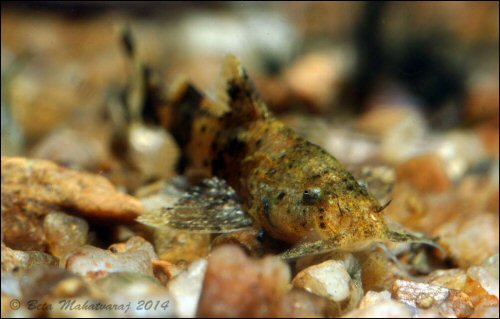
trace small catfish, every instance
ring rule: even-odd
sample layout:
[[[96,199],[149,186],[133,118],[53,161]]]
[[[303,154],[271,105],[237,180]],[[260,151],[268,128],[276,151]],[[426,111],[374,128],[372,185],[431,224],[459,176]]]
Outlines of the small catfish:
[[[185,174],[202,178],[215,176],[226,181],[234,189],[241,200],[243,209],[211,209],[210,198],[197,210],[190,203],[193,198],[192,194],[179,201],[178,205],[140,216],[139,221],[154,226],[165,226],[210,232],[221,232],[238,230],[252,224],[270,236],[293,245],[291,249],[284,252],[281,256],[286,259],[338,250],[357,250],[379,241],[414,242],[424,242],[435,245],[431,240],[402,230],[389,227],[381,212],[387,205],[381,205],[351,174],[337,159],[318,146],[307,141],[274,117],[256,91],[246,72],[235,57],[229,56],[225,64],[224,71],[225,96],[222,106],[205,98],[195,87],[185,81],[175,86],[168,102],[158,110],[162,125],[171,132],[182,150],[179,168]],[[219,211],[224,213],[223,223],[217,215]],[[242,211],[251,217],[242,217]],[[231,218],[231,210],[236,215]]]

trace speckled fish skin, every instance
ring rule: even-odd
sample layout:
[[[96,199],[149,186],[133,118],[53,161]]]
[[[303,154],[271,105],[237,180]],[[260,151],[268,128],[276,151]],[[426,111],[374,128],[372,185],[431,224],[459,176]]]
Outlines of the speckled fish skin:
[[[321,148],[305,140],[272,116],[256,92],[246,73],[235,58],[230,57],[226,63],[226,83],[228,111],[221,116],[214,115],[210,110],[215,107],[190,85],[186,84],[177,89],[169,105],[163,109],[163,123],[172,133],[184,151],[179,168],[185,173],[203,176],[215,175],[226,180],[236,191],[243,201],[245,210],[253,217],[256,227],[262,228],[272,237],[294,244],[335,238],[334,244],[338,247],[347,247],[355,243],[388,238],[389,231],[381,215],[379,203],[353,177],[340,162]]]
[[[342,238],[346,243],[367,238],[383,238],[386,230],[383,221],[377,212],[379,205],[336,159],[317,146],[304,140],[277,120],[270,119],[255,122],[249,130],[241,134],[241,143],[246,145],[245,154],[240,166],[241,178],[230,177],[231,173],[220,172],[220,176],[226,178],[243,198],[248,207],[248,211],[257,223],[273,237],[292,243],[325,239],[335,237]],[[224,155],[225,162],[230,160],[229,156]]]
[[[336,237],[338,246],[345,246],[353,242],[367,239],[386,238],[387,229],[379,213],[380,205],[354,178],[342,165],[339,161],[318,146],[306,141],[271,115],[253,87],[245,72],[235,60],[230,60],[227,72],[227,82],[228,102],[231,112],[225,115],[223,129],[216,140],[216,156],[213,161],[213,170],[215,174],[227,180],[243,199],[248,211],[258,226],[263,227],[270,236],[292,243],[318,240]]]

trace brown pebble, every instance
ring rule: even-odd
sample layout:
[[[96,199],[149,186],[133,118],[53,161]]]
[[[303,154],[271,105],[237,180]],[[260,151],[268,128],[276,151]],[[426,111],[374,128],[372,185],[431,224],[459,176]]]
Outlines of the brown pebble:
[[[44,218],[44,229],[49,251],[52,255],[58,257],[61,261],[63,266],[65,262],[65,256],[77,248],[86,244],[88,239],[88,233],[89,227],[86,221],[78,217],[59,212],[51,212]]]
[[[128,195],[118,192],[110,182],[103,177],[98,175],[67,169],[45,160],[33,160],[16,157],[1,157],[1,172],[2,178],[1,193],[2,215],[3,219],[2,228],[5,244],[12,248],[26,250],[46,250],[46,240],[43,225],[43,219],[50,212],[56,210],[78,215],[96,221],[101,221],[117,223],[133,223],[136,217],[142,213],[143,207],[138,200]]]
[[[215,249],[208,258],[208,265],[204,281],[197,315],[201,317],[256,317],[279,316],[279,313],[275,313],[280,304],[282,298],[287,291],[290,278],[290,271],[287,265],[277,257],[268,257],[258,260],[251,259],[237,246],[227,245]]]
[[[479,136],[484,144],[485,148],[489,155],[493,158],[498,158],[500,153],[500,148],[499,144],[500,137],[500,133],[498,125],[492,125],[488,123],[480,126],[477,129]]]
[[[427,154],[414,157],[398,166],[396,170],[397,178],[398,182],[407,182],[416,187],[419,191],[431,193],[440,193],[449,190],[451,186],[451,182],[446,172],[443,160],[437,154]]]

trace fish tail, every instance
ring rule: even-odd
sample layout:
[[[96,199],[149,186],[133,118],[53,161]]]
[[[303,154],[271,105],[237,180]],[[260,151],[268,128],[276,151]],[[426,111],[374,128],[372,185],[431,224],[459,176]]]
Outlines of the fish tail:
[[[177,168],[178,173],[188,175],[188,177],[204,178],[212,176],[213,144],[215,139],[221,128],[220,114],[216,112],[219,106],[205,97],[197,88],[184,78],[180,78],[173,83],[168,94],[166,103],[157,110],[161,125],[171,133],[181,150],[181,155],[178,161]]]

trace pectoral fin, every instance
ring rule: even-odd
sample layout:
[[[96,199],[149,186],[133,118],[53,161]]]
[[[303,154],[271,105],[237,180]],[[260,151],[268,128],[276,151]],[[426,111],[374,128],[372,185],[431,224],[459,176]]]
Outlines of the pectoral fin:
[[[285,259],[292,259],[307,256],[315,255],[330,252],[335,250],[340,249],[338,237],[335,237],[327,239],[318,241],[301,243],[295,246],[280,254],[280,258]]]
[[[447,254],[442,246],[438,244],[435,240],[426,236],[425,234],[417,232],[413,232],[405,229],[400,225],[390,218],[386,216],[385,220],[388,226],[388,229],[386,235],[386,239],[395,242],[399,242],[418,243],[425,244],[433,247],[438,249],[445,257]]]
[[[407,231],[397,229],[399,230],[389,230],[387,234],[390,241],[397,242],[419,243],[424,244],[431,246],[440,250],[442,254],[446,256],[446,253],[443,247],[434,240],[420,233],[411,233]]]
[[[217,233],[230,232],[251,226],[253,221],[249,215],[243,211],[239,199],[233,189],[228,186],[223,180],[216,178],[212,178],[203,181],[200,185],[191,188],[175,203],[173,207],[166,207],[146,213],[137,218],[137,221],[153,227],[169,227],[177,229],[203,233]]]

